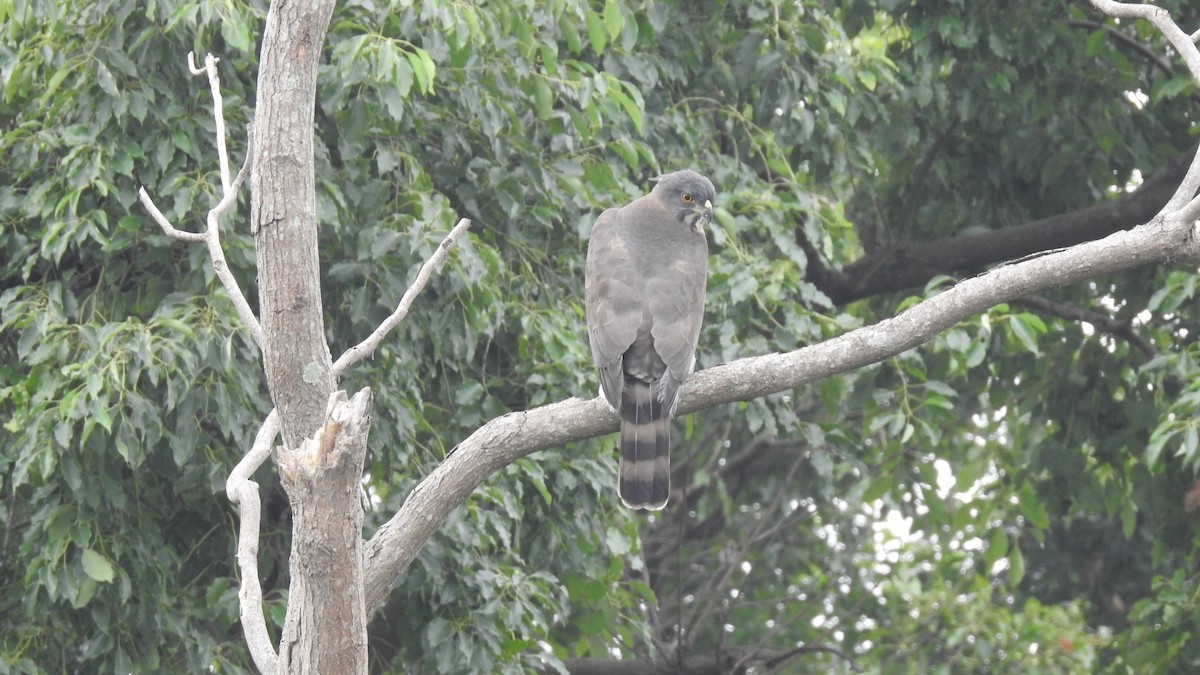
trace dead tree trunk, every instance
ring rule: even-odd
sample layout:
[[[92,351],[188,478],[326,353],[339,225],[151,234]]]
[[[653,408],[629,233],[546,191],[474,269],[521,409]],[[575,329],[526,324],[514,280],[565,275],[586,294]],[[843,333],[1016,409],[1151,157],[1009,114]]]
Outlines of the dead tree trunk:
[[[279,412],[284,448],[279,451],[280,472],[292,506],[293,530],[289,600],[277,665],[279,673],[365,673],[367,661],[366,628],[362,559],[362,511],[358,495],[369,426],[370,392],[365,390],[346,403],[344,393],[334,395],[336,379],[323,325],[314,171],[313,124],[317,69],[333,7],[332,0],[278,0],[270,5],[263,39],[254,126],[251,222],[256,243],[265,372],[272,399]]]

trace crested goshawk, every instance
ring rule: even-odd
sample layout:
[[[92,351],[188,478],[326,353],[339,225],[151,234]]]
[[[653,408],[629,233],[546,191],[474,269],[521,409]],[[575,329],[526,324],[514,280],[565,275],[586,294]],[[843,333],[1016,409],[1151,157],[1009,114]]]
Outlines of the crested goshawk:
[[[601,379],[601,394],[620,416],[619,495],[628,507],[656,510],[665,507],[670,491],[670,422],[678,402],[680,385],[692,370],[704,311],[708,252],[705,227],[711,220],[715,189],[710,180],[692,170],[684,170],[659,176],[652,192],[622,207],[606,209],[595,222],[588,246],[585,277],[585,304],[590,346]]]

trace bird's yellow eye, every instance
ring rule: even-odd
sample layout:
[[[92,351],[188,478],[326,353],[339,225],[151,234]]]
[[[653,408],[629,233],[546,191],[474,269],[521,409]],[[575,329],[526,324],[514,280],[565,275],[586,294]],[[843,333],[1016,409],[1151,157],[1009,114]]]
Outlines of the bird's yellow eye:
[[[682,193],[681,198],[683,202],[689,204],[694,202],[694,198],[691,194],[687,193]]]

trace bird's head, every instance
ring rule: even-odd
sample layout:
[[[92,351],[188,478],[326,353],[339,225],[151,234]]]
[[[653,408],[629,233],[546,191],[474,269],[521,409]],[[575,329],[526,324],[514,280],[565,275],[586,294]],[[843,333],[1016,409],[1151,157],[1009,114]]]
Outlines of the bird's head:
[[[712,220],[712,203],[715,198],[715,188],[709,179],[692,170],[683,170],[658,176],[652,193],[665,201],[668,208],[678,219],[696,231],[703,231],[704,227]]]

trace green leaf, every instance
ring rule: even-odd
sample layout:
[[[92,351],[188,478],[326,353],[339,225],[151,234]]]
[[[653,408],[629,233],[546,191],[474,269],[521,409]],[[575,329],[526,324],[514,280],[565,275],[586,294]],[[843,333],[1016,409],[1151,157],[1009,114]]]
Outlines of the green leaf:
[[[1050,524],[1050,519],[1044,504],[1030,491],[1022,491],[1023,498],[1021,502],[1022,515],[1026,518],[1033,527],[1042,530],[1049,528]]]
[[[875,501],[890,491],[893,486],[892,481],[889,476],[884,475],[874,478],[862,494],[862,501],[865,503],[870,503]]]
[[[45,90],[40,99],[43,106],[50,100],[57,91],[67,76],[72,72],[73,68],[65,66],[63,66],[52,75],[47,84]]]
[[[1180,431],[1180,427],[1175,422],[1171,421],[1157,427],[1151,435],[1150,441],[1146,447],[1146,462],[1149,467],[1154,467],[1158,464],[1163,450],[1168,442]]]
[[[877,83],[876,75],[873,71],[865,70],[857,72],[857,76],[860,81],[868,91],[874,91]]]
[[[1159,86],[1152,88],[1151,101],[1156,104],[1166,100],[1175,98],[1185,91],[1192,89],[1195,85],[1190,76],[1179,76],[1161,82]]]
[[[539,78],[535,83],[534,96],[537,117],[542,120],[548,120],[553,112],[554,95],[549,83],[544,79]]]
[[[13,64],[4,83],[3,93],[6,101],[12,101],[15,97],[22,80],[24,70],[24,66],[20,60],[16,60]]]
[[[589,41],[596,55],[601,55],[607,42],[607,36],[604,23],[602,17],[597,13],[589,9],[586,11],[585,26]]]
[[[233,15],[225,18],[220,24],[221,34],[230,47],[239,52],[248,53],[253,50],[250,28],[240,15]]]
[[[635,169],[640,165],[637,149],[629,139],[622,138],[615,141],[610,147],[625,163],[631,169]]]
[[[61,420],[55,425],[54,436],[56,442],[60,448],[70,448],[71,434],[73,429],[71,424],[65,420]]]
[[[827,101],[839,117],[845,117],[847,101],[845,94],[837,90],[832,90],[827,93]]]
[[[436,65],[426,51],[421,49],[417,49],[413,51],[408,51],[404,53],[409,64],[415,81],[421,94],[428,94],[432,92],[436,73]]]
[[[433,91],[437,72],[437,68],[435,63],[432,59],[428,52],[422,49],[418,49],[417,52],[424,67],[424,71],[426,75],[426,85],[423,89],[424,93],[428,93]]]
[[[90,548],[84,548],[82,555],[82,565],[85,572],[90,578],[96,581],[105,583],[110,582],[115,578],[115,571],[112,565],[106,557]]]
[[[616,0],[606,0],[603,12],[603,16],[609,40],[614,41],[620,36],[624,21],[620,8]]]
[[[1030,316],[1026,314],[1011,315],[1009,324],[1013,333],[1026,350],[1035,355],[1040,354],[1036,337],[1028,322],[1023,317]]]
[[[633,123],[638,134],[642,134],[643,122],[642,111],[638,101],[635,101],[624,89],[623,83],[614,79],[608,86],[607,91],[609,99],[616,102],[625,112]]]
[[[609,528],[606,532],[606,544],[613,555],[620,556],[628,554],[631,549],[631,544],[628,536],[622,531],[616,528]]]
[[[1122,524],[1122,535],[1128,540],[1133,536],[1137,523],[1137,508],[1130,500],[1126,499],[1121,503],[1120,512],[1120,516]]]
[[[435,617],[430,621],[426,627],[426,637],[429,643],[433,645],[441,644],[454,633],[454,625],[440,617]]]
[[[112,74],[106,65],[103,62],[95,61],[97,81],[103,91],[110,96],[116,97],[120,95]]]
[[[1019,545],[1015,545],[1010,548],[1008,555],[1009,565],[1009,575],[1010,583],[1015,586],[1020,583],[1025,574],[1025,561]]]
[[[564,12],[559,15],[557,22],[558,27],[563,39],[566,43],[569,51],[575,54],[579,54],[583,48],[581,36],[576,26],[569,13]]]
[[[1182,458],[1188,462],[1194,462],[1200,450],[1200,430],[1194,422],[1187,425],[1184,431],[1183,441],[1178,454]]]
[[[578,587],[580,600],[585,604],[594,604],[602,600],[607,593],[607,589],[604,583],[596,579],[589,579]]]
[[[984,554],[984,559],[989,569],[999,560],[1005,556],[1008,551],[1009,538],[1002,528],[996,528],[993,532],[990,539],[989,544]]]

